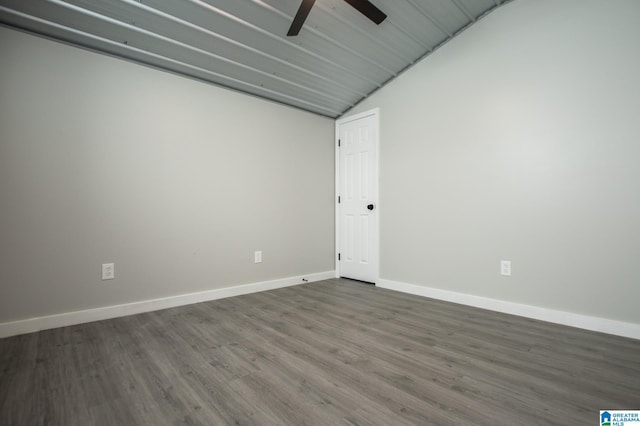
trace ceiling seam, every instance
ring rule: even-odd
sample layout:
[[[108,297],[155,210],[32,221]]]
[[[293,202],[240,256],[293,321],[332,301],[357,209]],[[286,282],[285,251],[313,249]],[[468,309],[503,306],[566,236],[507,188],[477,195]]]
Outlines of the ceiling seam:
[[[451,0],[451,1],[470,21],[475,22],[476,20],[470,12],[458,1],[460,0]]]
[[[335,99],[325,93],[291,81],[276,75],[270,74],[266,72],[210,52],[196,47],[191,46],[173,39],[169,38],[130,24],[122,22],[104,15],[99,15],[75,5],[71,5],[60,0],[49,0],[50,2],[77,12],[83,14],[91,16],[96,19],[110,22],[118,26],[122,27],[154,37],[167,42],[173,44],[186,48],[204,55],[209,56],[250,71],[267,78],[277,80],[287,85],[293,86],[308,92],[314,93],[321,98],[327,99],[330,102]],[[214,73],[217,75],[226,75],[219,73]]]
[[[346,51],[379,68],[388,74],[395,75],[394,71],[388,69],[383,65],[373,61],[365,56],[362,55],[352,49],[337,41],[332,38],[325,35],[321,32],[315,29],[311,28],[307,27],[303,27],[309,32],[313,33],[317,37],[321,38]],[[266,9],[270,10],[291,20],[294,18],[280,11],[265,3],[259,2],[258,4]],[[377,87],[380,83],[375,83]]]
[[[325,6],[321,3],[319,6],[319,8],[346,26],[348,26],[370,40],[376,43],[377,46],[383,46],[386,50],[400,59],[404,61],[409,61],[412,59],[406,57],[402,57],[394,48],[383,42],[378,39],[371,37],[371,35],[367,33],[357,26],[350,25],[341,17],[337,15],[331,10]],[[386,21],[388,24],[391,17],[388,18],[390,19]],[[384,21],[383,23],[380,25],[384,25]]]
[[[224,36],[218,33],[189,22],[175,16],[167,14],[167,13],[133,0],[121,0],[124,2],[131,5],[145,10],[176,22],[216,38],[220,39],[254,53],[275,61],[283,65],[300,71],[314,77],[333,84],[336,84],[335,80],[332,80],[305,68],[285,60],[261,51],[245,44]],[[340,85],[343,89],[348,90],[361,95],[365,94],[355,89]]]
[[[451,37],[454,35],[450,31],[446,30],[443,26],[438,20],[434,18],[424,10],[420,7],[415,4],[414,0],[405,0],[410,4],[420,13],[424,16],[430,21],[443,33],[449,37]]]
[[[221,11],[213,6],[198,0],[191,0],[191,2],[221,15],[228,15],[229,18],[241,23],[246,26],[260,32],[264,35],[285,43],[289,46],[314,57],[324,62],[332,65],[355,77],[368,81],[369,83],[378,86],[377,82],[366,77],[358,75],[348,68],[342,65],[316,53],[290,41],[283,37],[271,33],[259,27],[232,15],[230,15],[223,11]],[[274,9],[274,12],[281,14],[282,13]],[[389,71],[383,70],[383,71],[387,72]]]

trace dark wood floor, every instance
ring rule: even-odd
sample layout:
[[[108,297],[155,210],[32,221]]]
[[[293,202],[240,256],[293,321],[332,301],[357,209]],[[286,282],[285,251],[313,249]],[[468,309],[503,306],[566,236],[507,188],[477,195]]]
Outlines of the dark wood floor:
[[[599,409],[640,409],[640,342],[394,292],[347,280],[333,280],[8,338],[0,340],[0,425],[85,425],[259,424],[323,425],[336,424],[385,425],[421,424],[492,425],[577,425],[598,424]]]

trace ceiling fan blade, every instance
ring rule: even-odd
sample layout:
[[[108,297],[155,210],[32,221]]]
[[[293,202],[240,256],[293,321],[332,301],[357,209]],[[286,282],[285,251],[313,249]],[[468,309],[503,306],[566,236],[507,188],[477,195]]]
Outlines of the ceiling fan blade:
[[[315,0],[303,0],[296,14],[289,30],[286,36],[293,36],[298,35],[299,32],[311,9],[315,2]]]
[[[344,0],[367,17],[372,21],[378,25],[386,19],[387,15],[370,2],[367,0]]]

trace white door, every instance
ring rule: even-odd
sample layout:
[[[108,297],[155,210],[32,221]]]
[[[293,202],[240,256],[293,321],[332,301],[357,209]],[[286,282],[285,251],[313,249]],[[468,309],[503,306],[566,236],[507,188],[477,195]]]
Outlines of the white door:
[[[337,245],[339,258],[338,263],[339,276],[375,283],[378,277],[378,175],[378,160],[377,156],[378,138],[378,112],[374,111],[337,121],[338,151],[338,176],[337,183],[339,202],[337,207],[338,227]]]

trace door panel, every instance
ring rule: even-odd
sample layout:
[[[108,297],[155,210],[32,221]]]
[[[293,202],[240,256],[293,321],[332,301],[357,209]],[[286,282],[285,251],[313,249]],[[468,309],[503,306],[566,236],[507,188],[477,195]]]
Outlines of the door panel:
[[[378,277],[378,222],[377,199],[377,133],[378,121],[377,114],[365,114],[352,120],[348,119],[338,122],[338,136],[340,141],[338,189],[341,202],[338,206],[338,249],[340,254],[339,269],[340,276],[374,283]],[[368,209],[369,204],[373,206],[372,210]]]

